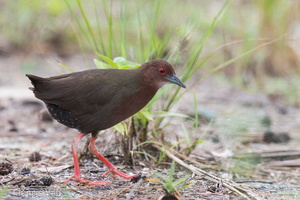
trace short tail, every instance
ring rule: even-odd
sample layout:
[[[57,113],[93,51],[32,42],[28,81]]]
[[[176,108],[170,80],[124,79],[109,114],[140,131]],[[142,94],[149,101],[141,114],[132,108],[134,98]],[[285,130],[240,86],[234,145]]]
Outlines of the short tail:
[[[32,84],[34,87],[30,87],[29,89],[33,91],[34,91],[38,88],[36,87],[38,83],[39,82],[40,82],[44,80],[44,78],[29,74],[26,74],[26,76],[30,79]]]

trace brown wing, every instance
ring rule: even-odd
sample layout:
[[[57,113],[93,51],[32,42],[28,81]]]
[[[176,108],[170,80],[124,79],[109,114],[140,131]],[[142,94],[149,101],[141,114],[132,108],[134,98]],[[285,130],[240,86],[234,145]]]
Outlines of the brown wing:
[[[84,104],[105,104],[107,101],[107,95],[103,95],[103,97],[99,97],[98,94],[109,94],[108,79],[108,71],[96,70],[88,70],[83,72],[79,72],[61,75],[48,78],[43,78],[32,75],[26,75],[31,81],[34,87],[33,91],[36,97],[44,101],[44,102],[58,105],[65,109],[70,110],[76,109]]]
[[[61,123],[65,125],[79,130],[86,133],[98,131],[109,127],[119,122],[114,121],[112,110],[122,102],[126,95],[131,95],[137,90],[136,86],[139,84],[132,84],[132,78],[127,75],[132,74],[121,70],[115,70],[90,70],[68,74],[47,78],[43,78],[32,75],[27,75],[32,82],[34,88],[33,90],[36,97],[44,101],[53,117]]]

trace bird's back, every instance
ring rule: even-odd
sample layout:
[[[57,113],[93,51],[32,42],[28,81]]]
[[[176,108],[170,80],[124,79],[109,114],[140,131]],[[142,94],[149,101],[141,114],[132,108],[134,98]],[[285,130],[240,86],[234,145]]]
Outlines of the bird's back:
[[[26,75],[31,81],[34,87],[32,89],[36,97],[44,101],[52,117],[61,123],[71,128],[75,128],[84,133],[95,132],[106,129],[133,115],[145,106],[152,98],[158,89],[148,89],[144,90],[142,82],[142,78],[139,70],[126,70],[106,69],[104,70],[96,69],[94,70],[87,70],[82,72],[78,72],[47,78],[43,78],[32,75]]]

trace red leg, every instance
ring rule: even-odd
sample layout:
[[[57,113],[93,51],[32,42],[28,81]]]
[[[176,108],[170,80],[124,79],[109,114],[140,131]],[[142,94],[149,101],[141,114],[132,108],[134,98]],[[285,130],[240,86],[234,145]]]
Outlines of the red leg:
[[[74,178],[77,182],[86,183],[88,183],[90,185],[104,185],[108,183],[112,183],[109,181],[95,181],[95,182],[87,180],[81,178],[81,174],[80,171],[78,157],[77,148],[79,141],[86,135],[82,133],[80,133],[75,139],[72,144],[72,152],[74,164],[74,175],[73,175],[63,182],[66,183],[72,179]]]
[[[113,173],[114,177],[116,176],[114,175],[119,175],[119,176],[124,178],[126,179],[130,179],[134,177],[139,176],[138,174],[134,175],[128,175],[117,170],[116,171],[116,167],[111,163],[103,156],[99,153],[96,147],[95,142],[96,138],[92,135],[92,136],[89,147],[91,153],[92,153],[99,159],[107,166],[109,170],[106,172],[102,174],[104,176],[111,172]]]

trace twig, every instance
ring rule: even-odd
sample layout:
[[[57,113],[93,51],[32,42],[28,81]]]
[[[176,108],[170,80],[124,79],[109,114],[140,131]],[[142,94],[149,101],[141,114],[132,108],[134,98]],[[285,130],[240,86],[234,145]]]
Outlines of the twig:
[[[176,151],[171,152],[176,156],[182,159],[186,160],[195,165],[199,167],[208,169],[208,168],[213,170],[217,170],[218,168],[218,166],[213,166],[209,165],[209,166],[198,162],[189,157],[187,157],[187,156]]]
[[[4,185],[14,180],[16,178],[11,178],[10,180],[6,181],[0,183],[0,185]]]
[[[275,181],[261,180],[239,180],[241,181],[236,181],[236,183],[259,183],[270,184],[274,184],[275,182]]]
[[[201,176],[205,175],[203,178],[217,183],[222,181],[224,186],[226,187],[237,194],[247,199],[252,199],[250,198],[258,199],[262,199],[262,197],[257,197],[259,196],[255,193],[249,190],[247,190],[243,188],[239,185],[238,184],[226,181],[225,183],[225,181],[198,168],[191,165],[189,165],[170,152],[169,150],[165,149],[164,148],[157,145],[153,144],[154,147],[161,151],[165,152],[166,155],[173,160],[182,166],[188,169],[194,173]]]
[[[6,161],[12,164],[15,164],[13,162],[6,158],[5,159]]]
[[[72,191],[77,193],[83,195],[84,193],[80,191],[76,188],[72,187],[69,187],[71,191],[72,189]]]

